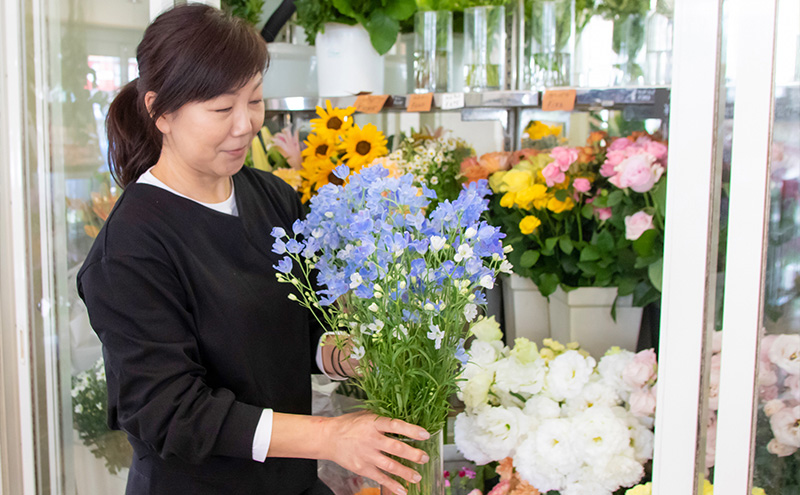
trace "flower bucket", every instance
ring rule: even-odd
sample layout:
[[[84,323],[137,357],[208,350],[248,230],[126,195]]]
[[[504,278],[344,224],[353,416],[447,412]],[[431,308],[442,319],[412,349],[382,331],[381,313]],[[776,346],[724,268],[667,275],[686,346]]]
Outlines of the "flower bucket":
[[[551,337],[548,299],[542,296],[536,285],[529,279],[513,274],[508,277],[504,277],[502,282],[505,331],[507,343],[512,344],[516,338],[524,337],[534,342],[540,343],[545,338]]]
[[[429,457],[429,461],[421,465],[404,460],[397,459],[402,464],[413,469],[419,473],[421,477],[420,483],[407,485],[408,495],[445,495],[445,484],[443,462],[443,429],[437,432],[432,434],[428,440],[423,441],[411,440],[404,437],[399,437],[400,440],[414,448],[425,451]],[[381,495],[391,495],[393,492],[384,487],[381,487]],[[399,478],[395,477],[395,479],[406,485],[405,481]]]
[[[360,25],[351,26],[337,23],[327,23],[324,31],[318,34],[315,41],[317,61],[318,90],[321,97],[354,95],[360,92],[368,92],[382,95],[384,86],[384,57],[378,54],[372,45],[367,31]]]
[[[611,309],[617,294],[617,288],[591,287],[583,287],[565,293],[560,287],[550,296],[549,313],[551,337],[563,343],[577,341],[581,343],[581,347],[599,358],[612,346],[617,346],[635,352],[641,323],[643,308],[632,306],[632,296],[620,297],[616,304],[616,322],[611,315]]]

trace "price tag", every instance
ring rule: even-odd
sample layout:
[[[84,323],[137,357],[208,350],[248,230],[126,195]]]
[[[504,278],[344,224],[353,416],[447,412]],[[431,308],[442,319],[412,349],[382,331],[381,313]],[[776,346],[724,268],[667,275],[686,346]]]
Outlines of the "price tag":
[[[405,111],[412,112],[425,112],[430,111],[433,101],[433,93],[426,93],[422,94],[415,94],[409,95],[408,100],[408,104]]]
[[[461,108],[465,107],[465,101],[463,93],[442,93],[441,109],[446,110]]]
[[[359,95],[357,98],[354,106],[357,111],[362,113],[373,114],[379,113],[383,108],[390,95]]]
[[[576,97],[576,89],[569,89],[567,90],[549,90],[544,93],[542,103],[542,111],[570,111],[574,109]]]

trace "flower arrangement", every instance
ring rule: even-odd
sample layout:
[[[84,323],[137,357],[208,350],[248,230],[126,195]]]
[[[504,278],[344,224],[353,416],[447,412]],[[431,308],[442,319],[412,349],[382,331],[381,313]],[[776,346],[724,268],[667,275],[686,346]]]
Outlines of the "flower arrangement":
[[[564,140],[561,135],[563,130],[563,126],[554,124],[553,126],[541,121],[532,120],[525,129],[523,138],[522,147],[540,150],[551,149],[563,144]]]
[[[341,109],[331,106],[330,101],[326,99],[326,108],[317,107],[318,118],[311,120],[312,130],[305,142],[306,148],[301,152],[302,158],[301,182],[300,190],[304,204],[325,185],[329,183],[340,184],[346,183],[347,177],[339,178],[333,172],[339,165],[346,164],[349,170],[355,173],[378,158],[388,154],[387,139],[373,124],[366,124],[363,128],[353,123],[354,106]]]
[[[245,160],[245,165],[270,172],[284,180],[296,190],[300,188],[302,181],[300,170],[302,166],[302,160],[299,137],[299,133],[296,129],[293,133],[290,126],[272,136],[267,127],[263,127],[252,141],[251,147]]]
[[[327,329],[349,331],[350,348],[341,335],[336,344],[343,353],[360,360],[358,385],[366,393],[365,407],[377,414],[414,423],[433,433],[443,428],[450,407],[448,399],[457,390],[456,377],[464,355],[465,328],[476,318],[479,306],[485,304],[485,290],[492,288],[498,271],[511,271],[501,241],[503,234],[480,219],[487,207],[489,189],[483,181],[465,187],[454,202],[445,200],[426,216],[426,207],[436,194],[425,186],[415,187],[413,174],[390,178],[388,169],[375,164],[351,175],[346,165],[339,165],[333,172],[341,180],[350,177],[346,185],[325,184],[311,200],[308,219],[294,223],[291,235],[276,227],[273,251],[283,257],[276,266],[279,281],[293,284],[297,292],[289,297],[312,311]],[[434,480],[423,480],[417,488],[429,490]]]
[[[473,149],[462,139],[450,137],[445,137],[446,131],[441,127],[433,131],[424,127],[421,132],[413,132],[407,137],[402,137],[396,150],[387,156],[384,162],[378,159],[395,173],[401,175],[408,173],[413,175],[417,186],[425,185],[436,193],[436,198],[430,201],[429,208],[434,208],[438,202],[446,200],[455,201],[461,189],[461,164],[464,159],[474,153]]]
[[[381,1],[373,0],[364,1],[344,0],[297,0],[295,4],[297,9],[297,22],[305,31],[307,41],[310,45],[314,45],[317,33],[324,32],[325,23],[338,23],[350,25],[361,24],[369,34],[373,46],[378,53],[382,55],[389,51],[394,44],[400,31],[400,23],[413,16],[417,9],[415,0],[385,0]]]
[[[513,350],[503,345],[499,325],[486,319],[483,324],[472,327],[477,340],[473,341],[468,354],[470,360],[463,371],[459,395],[465,403],[465,411],[457,416],[455,425],[456,445],[466,458],[480,464],[511,458],[514,469],[521,479],[540,491],[558,490],[564,495],[581,493],[610,494],[619,488],[636,484],[644,475],[644,465],[652,456],[653,447],[652,416],[638,416],[630,401],[634,388],[655,380],[655,366],[648,357],[615,348],[610,349],[598,363],[575,343],[565,345],[547,338],[541,349],[526,339],[516,339]]]
[[[107,425],[107,394],[105,370],[103,360],[99,359],[93,367],[72,377],[72,391],[73,425],[82,441],[90,450],[95,457],[104,459],[106,467],[111,474],[117,474],[121,469],[130,467],[133,451],[124,432],[110,430]]]
[[[757,411],[754,483],[766,489],[768,493],[790,493],[800,491],[800,334],[773,334],[762,336],[759,359],[758,390],[760,399]]]
[[[634,294],[634,305],[643,306],[660,298],[665,198],[665,182],[666,145],[645,133],[635,133],[628,137],[610,140],[605,133],[593,132],[583,147],[556,147],[550,150],[526,150],[520,161],[509,170],[493,172],[488,180],[495,195],[491,204],[490,221],[509,235],[504,242],[514,248],[510,258],[518,274],[534,281],[543,295],[548,296],[560,286],[565,290],[584,286],[617,287],[620,296]]]

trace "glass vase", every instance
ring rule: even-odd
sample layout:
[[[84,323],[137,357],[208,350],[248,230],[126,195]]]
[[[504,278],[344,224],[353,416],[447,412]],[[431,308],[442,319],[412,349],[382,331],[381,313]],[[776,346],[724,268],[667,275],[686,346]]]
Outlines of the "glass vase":
[[[656,7],[647,17],[646,26],[646,54],[645,77],[646,83],[650,85],[669,85],[671,81],[672,51],[673,17],[672,1],[658,0]]]
[[[531,13],[530,24],[531,30],[530,85],[532,89],[560,86],[568,86],[573,85],[575,29],[574,0],[533,0],[531,6]]]
[[[414,21],[414,89],[414,93],[441,92],[450,91],[450,83],[452,79],[453,47],[453,13],[449,11],[420,11],[415,14]]]
[[[622,86],[639,85],[644,83],[644,74],[641,57],[645,39],[645,16],[637,14],[617,15],[613,22],[612,48],[616,56],[616,61],[613,67],[611,84],[615,86]]]
[[[464,69],[465,91],[475,92],[497,90],[504,89],[505,83],[506,42],[505,25],[505,8],[501,6],[481,6],[465,8],[464,15],[465,45],[464,50]]]
[[[425,451],[429,457],[429,461],[421,465],[409,461],[398,459],[403,465],[410,467],[419,473],[421,477],[420,483],[412,484],[407,484],[403,480],[399,480],[407,489],[407,495],[444,495],[445,491],[445,484],[443,462],[443,429],[437,432],[432,434],[428,440],[422,441],[413,440],[403,437],[398,439],[411,446]],[[391,491],[383,487],[381,489],[381,495],[393,495]]]

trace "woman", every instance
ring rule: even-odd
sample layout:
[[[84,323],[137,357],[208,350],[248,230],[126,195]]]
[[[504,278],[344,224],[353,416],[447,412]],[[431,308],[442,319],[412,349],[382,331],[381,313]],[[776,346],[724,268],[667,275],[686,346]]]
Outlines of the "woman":
[[[319,346],[324,333],[304,309],[287,301],[291,287],[277,282],[272,266],[279,260],[271,251],[271,229],[277,225],[289,230],[302,211],[293,189],[270,174],[242,167],[249,144],[263,122],[262,78],[267,59],[266,44],[250,26],[204,5],[183,5],[161,15],[147,29],[136,53],[141,77],[124,87],[111,105],[107,121],[112,172],[125,190],[96,240],[78,276],[78,290],[86,304],[93,328],[103,343],[108,382],[110,426],[126,431],[135,450],[127,487],[127,494],[322,494],[331,492],[316,478],[316,459],[327,459],[377,481],[399,494],[406,492],[388,473],[415,483],[417,473],[386,456],[390,454],[416,462],[428,461],[425,453],[383,435],[390,432],[421,440],[428,436],[422,428],[364,413],[329,418],[311,417],[309,372],[349,371],[333,358],[334,346]]]

